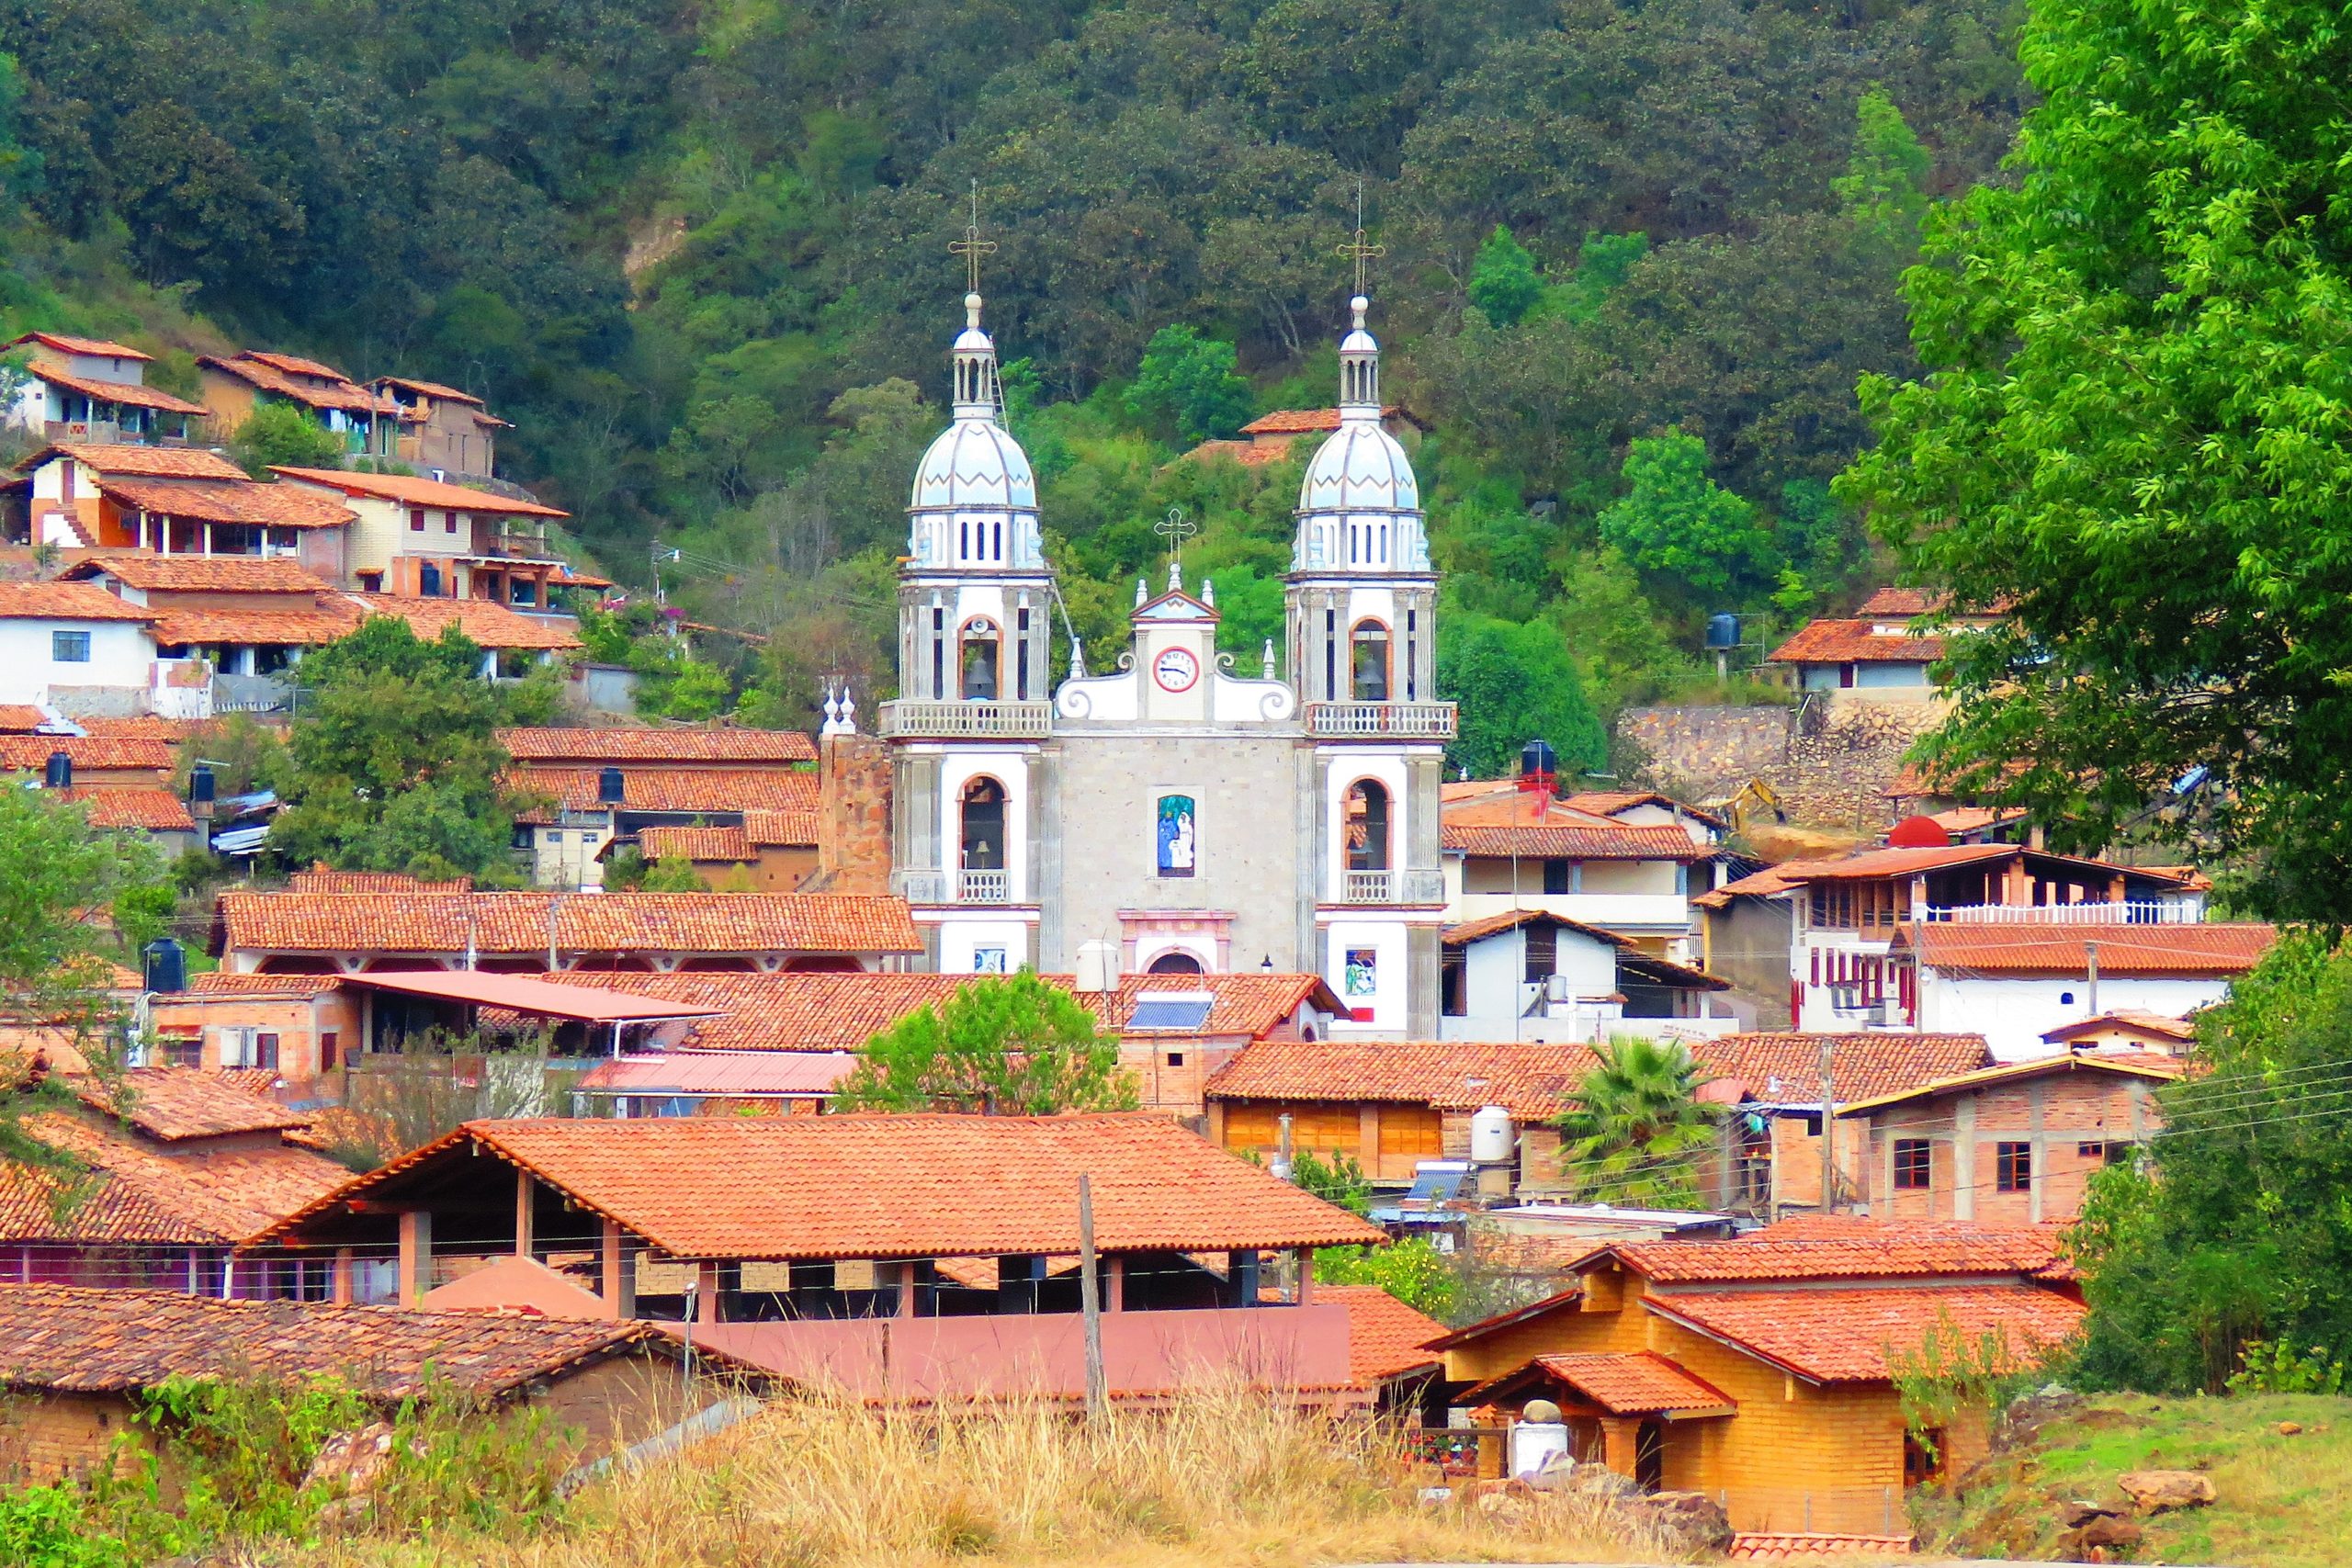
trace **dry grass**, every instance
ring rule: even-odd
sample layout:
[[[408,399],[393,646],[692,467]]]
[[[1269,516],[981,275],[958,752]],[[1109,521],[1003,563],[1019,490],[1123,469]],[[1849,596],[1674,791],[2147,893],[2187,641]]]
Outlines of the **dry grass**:
[[[1364,1422],[1300,1414],[1241,1393],[1200,1394],[1157,1411],[1122,1411],[1091,1425],[1051,1406],[1000,1407],[954,1413],[882,1412],[822,1399],[783,1402],[672,1461],[611,1481],[582,1496],[571,1526],[533,1542],[436,1540],[366,1553],[368,1562],[493,1562],[532,1568],[856,1568],[869,1565],[1076,1563],[1096,1568],[1176,1568],[1177,1564],[1410,1561],[1661,1561],[1657,1549],[1590,1501],[1547,1497],[1504,1511],[1419,1503],[1420,1469],[1405,1461],[1391,1436]]]

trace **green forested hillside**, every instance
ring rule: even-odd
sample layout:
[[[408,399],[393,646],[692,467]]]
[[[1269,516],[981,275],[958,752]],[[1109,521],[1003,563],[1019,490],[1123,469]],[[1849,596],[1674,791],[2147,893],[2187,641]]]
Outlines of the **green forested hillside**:
[[[1102,637],[1160,547],[1148,525],[1178,504],[1207,525],[1193,558],[1216,571],[1232,648],[1253,652],[1277,615],[1295,466],[1167,465],[1177,452],[1266,408],[1328,403],[1360,183],[1391,389],[1436,424],[1418,457],[1448,591],[1451,682],[1577,671],[1600,705],[1688,678],[1698,620],[1722,607],[1791,614],[1850,594],[1870,572],[1859,530],[1823,487],[1860,442],[1855,376],[1909,364],[1894,277],[1912,256],[1923,197],[1993,175],[2020,106],[2005,3],[1771,0],[0,0],[11,269],[0,323],[123,332],[161,349],[236,340],[465,385],[517,423],[502,465],[577,514],[580,536],[618,577],[642,581],[655,536],[685,553],[665,570],[697,618],[783,634],[733,671],[752,713],[797,717],[823,671],[887,682],[888,583],[910,462],[935,424],[962,270],[947,254],[974,186],[991,239],[984,288],[1078,629]],[[1535,721],[1597,744],[1598,728],[1565,711]]]

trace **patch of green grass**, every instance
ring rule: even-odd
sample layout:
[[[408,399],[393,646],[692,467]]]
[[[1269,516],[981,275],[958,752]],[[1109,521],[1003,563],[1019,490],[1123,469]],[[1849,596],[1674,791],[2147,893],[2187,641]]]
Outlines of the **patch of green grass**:
[[[2097,1397],[2077,1414],[2046,1427],[2035,1446],[1996,1456],[1967,1476],[1959,1494],[1924,1503],[1919,1522],[1955,1551],[2017,1558],[2052,1558],[2062,1528],[2054,1508],[2058,1499],[2081,1498],[2120,1504],[2117,1477],[2127,1470],[2196,1470],[2211,1476],[2219,1497],[2214,1506],[2141,1518],[2147,1533],[2137,1557],[2145,1562],[2225,1563],[2251,1568],[2334,1568],[2352,1561],[2352,1399],[2311,1395],[2246,1395],[2172,1399],[2130,1394]],[[2297,1423],[2301,1432],[2282,1436],[2280,1423]]]

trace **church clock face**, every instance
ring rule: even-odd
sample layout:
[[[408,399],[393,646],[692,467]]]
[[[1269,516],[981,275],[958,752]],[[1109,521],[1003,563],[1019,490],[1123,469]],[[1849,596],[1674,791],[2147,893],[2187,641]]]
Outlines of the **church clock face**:
[[[1161,689],[1171,694],[1179,694],[1192,689],[1199,677],[1199,663],[1192,653],[1179,647],[1163,649],[1152,665],[1153,679]]]

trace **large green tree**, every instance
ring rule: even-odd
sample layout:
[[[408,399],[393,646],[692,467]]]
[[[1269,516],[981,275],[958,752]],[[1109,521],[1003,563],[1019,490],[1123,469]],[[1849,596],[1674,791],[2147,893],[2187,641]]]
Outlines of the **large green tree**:
[[[1439,696],[1459,704],[1457,735],[1447,750],[1448,762],[1476,777],[1499,776],[1514,769],[1525,742],[1541,739],[1553,745],[1564,773],[1598,771],[1607,757],[1607,733],[1585,697],[1579,673],[1559,630],[1543,621],[1516,624],[1491,616],[1459,613],[1441,618],[1436,672]]]
[[[2197,1074],[2156,1092],[2161,1125],[2140,1161],[2122,1161],[2098,1174],[2071,1247],[2086,1270],[2086,1297],[2091,1308],[2078,1375],[2096,1383],[2160,1392],[2220,1392],[2251,1340],[2344,1355],[2352,1346],[2352,1122],[2345,1113],[2352,1088],[2352,955],[2316,933],[2285,937],[2254,973],[2236,983],[2229,1001],[2199,1017]]]
[[[1880,440],[1842,485],[1921,581],[1951,590],[1961,606],[2006,611],[1996,628],[1949,642],[1957,709],[1933,750],[1951,774],[2039,809],[2063,847],[2107,843],[2128,821],[2244,867],[2245,898],[2268,911],[2340,920],[2352,906],[2352,700],[2343,672],[2352,666],[2352,447],[2343,437],[2352,394],[2352,279],[2346,243],[2346,123],[2336,85],[2352,71],[2352,40],[2336,8],[2309,0],[2261,6],[2144,7],[2121,0],[2045,0],[2030,10],[2020,54],[2042,101],[2024,120],[2009,181],[1978,188],[1929,220],[1925,259],[1905,284],[1924,378],[1864,381],[1862,400]]]
[[[1738,577],[1756,575],[1768,558],[1771,544],[1750,502],[1720,487],[1708,476],[1705,443],[1676,428],[1632,442],[1623,467],[1628,492],[1603,511],[1598,520],[1600,538],[1646,569],[1702,594],[1725,594]]]
[[[1128,1110],[1137,1104],[1135,1083],[1119,1064],[1117,1036],[1101,1032],[1093,1014],[1064,989],[1027,971],[1006,976],[982,976],[959,988],[942,1004],[920,1008],[869,1040],[859,1063],[836,1091],[834,1108],[844,1111],[949,1111],[967,1113],[1049,1115],[1070,1111]]]
[[[512,809],[500,780],[510,759],[493,731],[509,715],[500,689],[481,676],[484,652],[453,624],[433,641],[421,640],[402,620],[377,615],[349,635],[311,653],[297,667],[304,695],[284,760],[272,770],[283,807],[269,831],[272,851],[297,864],[319,861],[342,868],[404,872],[429,878],[469,874],[493,883],[513,880]]]

